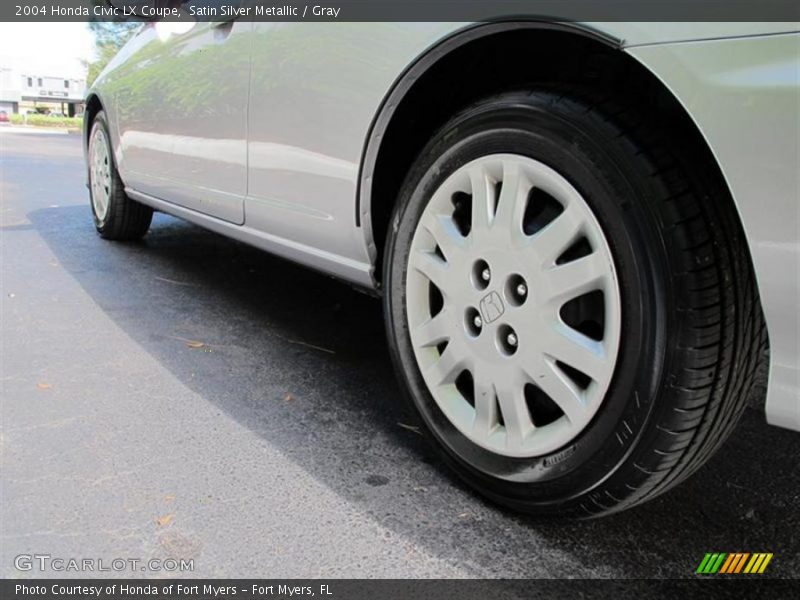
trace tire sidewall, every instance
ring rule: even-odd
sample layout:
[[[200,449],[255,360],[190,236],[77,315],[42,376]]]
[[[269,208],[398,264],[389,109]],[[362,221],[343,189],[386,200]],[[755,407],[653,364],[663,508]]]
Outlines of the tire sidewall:
[[[560,507],[572,500],[580,502],[582,497],[607,478],[629,457],[652,412],[665,364],[667,291],[662,284],[665,259],[655,216],[648,206],[648,199],[656,196],[649,180],[641,176],[627,149],[611,142],[612,131],[566,110],[545,93],[540,96],[508,96],[485,102],[462,114],[440,131],[422,153],[404,183],[390,228],[384,266],[386,320],[394,364],[405,385],[407,395],[443,459],[466,481],[496,501],[520,509]],[[476,467],[475,457],[488,453],[454,431],[427,389],[415,360],[406,319],[405,279],[411,241],[420,216],[432,194],[456,168],[480,156],[500,152],[520,153],[550,166],[570,181],[591,207],[608,240],[618,273],[623,312],[620,349],[616,369],[602,406],[589,425],[570,444],[543,456],[527,459],[498,459],[494,469]]]

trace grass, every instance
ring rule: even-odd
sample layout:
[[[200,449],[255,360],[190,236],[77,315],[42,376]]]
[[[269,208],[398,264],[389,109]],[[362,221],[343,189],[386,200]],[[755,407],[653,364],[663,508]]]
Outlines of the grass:
[[[37,115],[29,114],[27,116],[18,114],[12,114],[8,116],[11,123],[17,125],[24,125],[26,124],[30,126],[75,129],[80,129],[82,126],[82,118],[78,117],[53,117],[45,115],[35,114]]]

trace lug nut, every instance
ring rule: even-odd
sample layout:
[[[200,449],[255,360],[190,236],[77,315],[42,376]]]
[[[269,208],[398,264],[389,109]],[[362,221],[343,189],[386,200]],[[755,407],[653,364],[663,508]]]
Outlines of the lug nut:
[[[517,336],[513,333],[509,333],[507,337],[507,343],[512,347],[516,347],[518,343],[518,341]]]
[[[488,267],[483,269],[481,273],[481,277],[483,281],[487,282],[491,279],[491,274],[489,269]]]
[[[506,281],[504,292],[505,298],[510,305],[517,307],[522,305],[527,301],[528,293],[528,286],[526,281],[520,274],[512,274]]]
[[[464,324],[466,331],[471,337],[476,338],[481,334],[483,326],[483,321],[479,311],[473,307],[467,307],[464,317]]]

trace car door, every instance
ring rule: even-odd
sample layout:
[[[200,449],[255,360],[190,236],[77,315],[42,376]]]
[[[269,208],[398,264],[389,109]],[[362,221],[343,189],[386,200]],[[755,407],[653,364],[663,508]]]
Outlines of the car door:
[[[152,196],[238,224],[244,223],[244,199],[247,189],[247,109],[249,80],[251,22],[175,23],[161,22],[146,25],[139,37],[133,60],[114,73],[109,85],[117,98],[121,172],[128,186]]]
[[[336,263],[368,263],[362,236],[358,235],[355,201],[361,156],[370,125],[383,99],[400,73],[428,46],[452,26],[442,23],[296,23],[257,22],[254,29],[249,112],[249,182],[246,203],[247,225],[291,243],[313,258],[307,261],[343,274]]]

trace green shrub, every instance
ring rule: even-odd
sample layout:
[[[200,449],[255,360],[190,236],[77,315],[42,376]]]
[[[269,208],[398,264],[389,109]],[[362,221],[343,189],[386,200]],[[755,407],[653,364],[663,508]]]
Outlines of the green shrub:
[[[82,118],[78,117],[71,118],[69,117],[55,117],[39,114],[30,114],[26,115],[12,114],[9,117],[11,123],[19,125],[27,124],[31,126],[63,128],[82,128]]]

